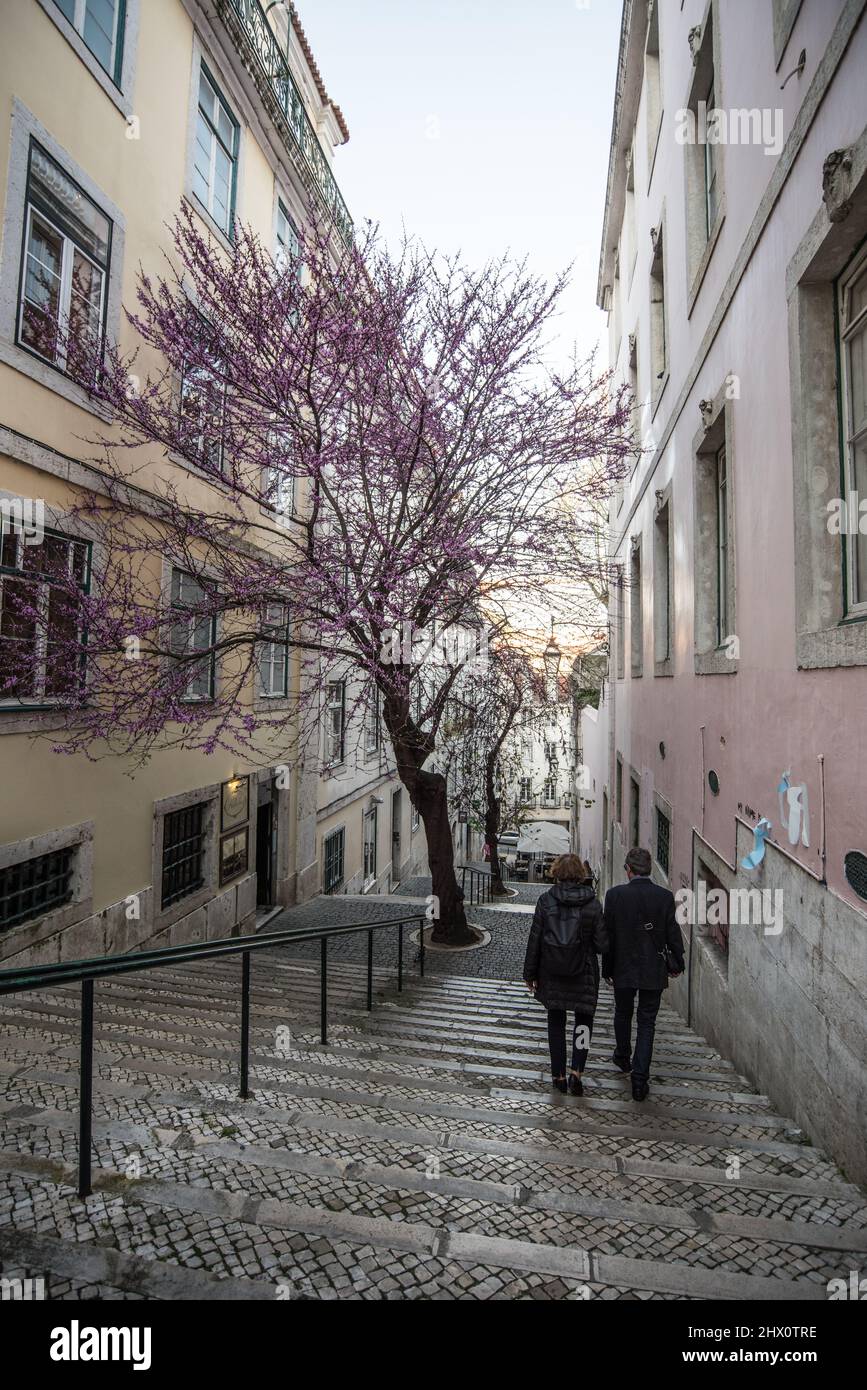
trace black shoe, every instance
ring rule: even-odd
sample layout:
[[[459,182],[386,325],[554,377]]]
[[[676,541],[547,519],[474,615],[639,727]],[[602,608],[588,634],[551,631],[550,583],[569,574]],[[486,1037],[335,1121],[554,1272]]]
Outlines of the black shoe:
[[[563,1094],[567,1094],[567,1083],[565,1078],[556,1078],[552,1079],[552,1087]]]
[[[612,1055],[612,1063],[623,1073],[629,1073],[631,1070],[631,1062],[624,1062],[616,1053]]]
[[[568,1079],[568,1093],[573,1096],[584,1096],[584,1089],[581,1079],[573,1075]]]
[[[633,1082],[632,1089],[632,1096],[634,1101],[643,1102],[647,1097],[649,1090],[648,1084],[644,1082],[640,1083]]]

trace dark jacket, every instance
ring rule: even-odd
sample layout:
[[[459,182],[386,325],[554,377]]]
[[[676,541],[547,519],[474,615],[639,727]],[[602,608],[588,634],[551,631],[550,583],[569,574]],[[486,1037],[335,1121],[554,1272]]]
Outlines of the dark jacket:
[[[602,973],[605,978],[613,978],[615,988],[663,989],[669,984],[666,966],[659,952],[665,942],[681,970],[684,966],[683,941],[676,919],[675,899],[670,891],[654,883],[645,875],[609,889],[605,897],[604,916],[606,947],[602,962]],[[653,930],[646,930],[647,924],[652,924]]]
[[[538,899],[527,947],[523,974],[526,982],[537,981],[536,998],[548,1008],[573,1009],[590,1016],[595,1013],[600,977],[598,955],[604,948],[602,907],[590,884],[559,883]]]

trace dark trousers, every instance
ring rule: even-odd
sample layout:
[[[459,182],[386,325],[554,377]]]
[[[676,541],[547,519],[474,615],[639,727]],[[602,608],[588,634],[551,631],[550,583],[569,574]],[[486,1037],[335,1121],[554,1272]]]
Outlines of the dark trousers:
[[[556,1078],[564,1076],[566,1069],[566,1034],[567,1011],[548,1008],[548,1037],[552,1071],[552,1076]],[[588,1047],[578,1047],[577,1042],[578,1028],[587,1028],[586,1038],[588,1043],[592,1034],[593,1016],[581,1014],[576,1010],[572,1035],[572,1053],[571,1070],[583,1073],[588,1054]]]
[[[626,988],[614,989],[615,1002],[614,1025],[616,1060],[625,1065],[631,1064],[633,1081],[647,1083],[649,1076],[655,1030],[655,1022],[661,1004],[662,990]],[[631,1032],[634,1003],[636,994],[638,998],[635,1047],[633,1052],[631,1044]]]

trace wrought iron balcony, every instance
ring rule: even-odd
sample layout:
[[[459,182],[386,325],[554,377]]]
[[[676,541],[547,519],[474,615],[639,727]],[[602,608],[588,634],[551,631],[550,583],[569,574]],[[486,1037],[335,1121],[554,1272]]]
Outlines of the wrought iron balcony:
[[[303,170],[308,173],[310,191],[315,193],[333,220],[344,241],[349,245],[353,235],[353,223],[321,145],[305,109],[303,101],[288,64],[259,0],[217,0],[217,7],[262,98],[281,131],[285,143],[292,153],[300,156]]]

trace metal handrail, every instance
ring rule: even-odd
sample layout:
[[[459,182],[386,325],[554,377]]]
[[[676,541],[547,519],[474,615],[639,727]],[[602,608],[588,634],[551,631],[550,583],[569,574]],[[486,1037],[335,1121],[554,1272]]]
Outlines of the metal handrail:
[[[230,7],[241,27],[251,56],[256,62],[329,211],[347,245],[351,244],[353,237],[353,222],[317,135],[307,114],[301,94],[259,0],[221,0],[220,8]]]
[[[466,887],[466,875],[470,874],[470,890],[469,903],[474,904],[491,903],[493,899],[492,878],[490,870],[482,869],[469,865],[461,865],[461,890],[465,901],[467,900]]]
[[[398,992],[403,990],[403,928],[409,923],[419,922],[419,971],[424,978],[426,914],[414,913],[401,918],[282,931],[276,930],[251,936],[220,938],[216,940],[155,949],[113,957],[101,957],[0,971],[0,996],[66,984],[81,983],[79,1122],[79,1197],[91,1195],[91,1177],[94,1011],[94,980],[186,962],[240,954],[242,958],[241,1011],[240,1098],[249,1100],[250,958],[252,952],[303,941],[320,940],[320,1041],[327,1045],[327,942],[333,937],[366,931],[368,935],[366,997],[367,1012],[373,1008],[373,932],[388,927],[398,927]]]

